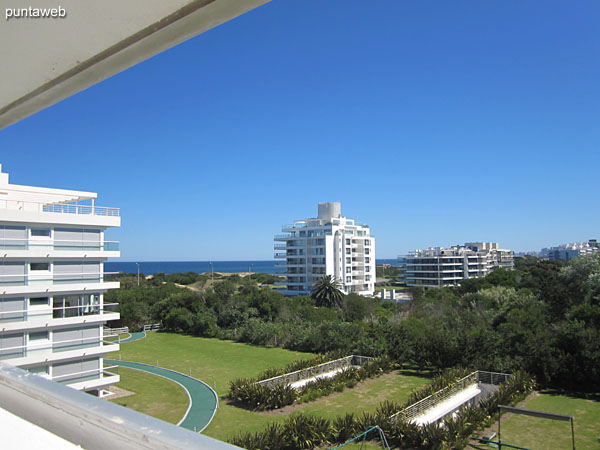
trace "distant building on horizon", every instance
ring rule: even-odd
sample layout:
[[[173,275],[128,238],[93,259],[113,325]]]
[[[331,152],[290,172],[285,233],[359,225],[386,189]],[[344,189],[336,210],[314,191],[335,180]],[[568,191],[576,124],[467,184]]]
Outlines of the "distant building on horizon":
[[[117,208],[97,207],[95,203],[96,193],[9,184],[9,174],[2,173],[0,164],[0,298],[0,360],[70,387],[101,395],[106,387],[119,381],[119,376],[105,371],[103,367],[103,357],[105,353],[119,350],[119,344],[104,341],[103,326],[107,321],[119,319],[119,313],[104,303],[104,292],[119,287],[119,282],[104,281],[103,265],[107,258],[120,256],[118,243],[106,241],[104,233],[107,228],[120,226],[121,219]]]
[[[342,216],[340,202],[318,203],[318,217],[294,221],[292,225],[283,225],[282,230],[285,234],[275,236],[275,258],[283,260],[278,266],[285,269],[286,289],[283,293],[287,295],[309,295],[316,282],[326,275],[332,275],[339,283],[344,293],[356,293],[362,295],[373,295],[376,275],[375,270],[375,239],[371,234],[368,225],[357,224],[354,220]]]
[[[498,243],[486,242],[472,242],[447,248],[438,247],[421,250],[416,250],[403,257],[404,275],[404,280],[408,286],[418,286],[428,288],[438,288],[446,286],[458,285],[464,279],[484,277],[497,268],[503,268],[509,270],[514,269],[514,251],[500,248]]]
[[[600,252],[600,243],[598,243],[596,239],[592,239],[587,242],[580,242],[565,244],[547,249],[542,250],[542,256],[547,258],[550,260],[562,260],[566,261],[588,255],[594,254]]]

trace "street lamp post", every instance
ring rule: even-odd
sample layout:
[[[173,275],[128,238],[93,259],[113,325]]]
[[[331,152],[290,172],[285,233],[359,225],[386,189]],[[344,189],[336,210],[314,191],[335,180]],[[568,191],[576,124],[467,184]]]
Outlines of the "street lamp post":
[[[212,262],[208,263],[211,265],[211,283],[214,282],[214,266]]]
[[[140,282],[140,263],[136,262],[137,268],[137,285],[139,288]]]

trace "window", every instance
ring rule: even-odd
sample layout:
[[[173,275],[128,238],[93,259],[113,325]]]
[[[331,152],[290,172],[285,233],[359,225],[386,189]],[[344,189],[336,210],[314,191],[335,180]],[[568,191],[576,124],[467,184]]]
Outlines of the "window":
[[[346,267],[346,273],[351,273],[352,270],[351,267]]]
[[[347,255],[351,254],[351,248],[346,248],[346,253]]]
[[[365,277],[365,281],[370,281],[371,278],[370,275],[366,275]]]
[[[39,332],[29,332],[29,341],[45,340],[49,339],[49,336],[48,331],[41,331]]]
[[[352,278],[351,276],[347,276],[346,279],[346,283],[351,283],[352,279]]]
[[[346,245],[351,245],[351,239],[348,239],[347,237],[346,241]]]
[[[49,271],[50,267],[50,264],[45,262],[43,263],[30,263],[30,271]]]
[[[370,240],[369,239],[365,239],[364,241],[364,245],[367,246],[371,245],[370,244]]]
[[[370,266],[366,266],[365,268],[365,272],[370,272]]]
[[[346,259],[346,264],[351,264],[351,259],[352,258],[348,257]]]
[[[47,306],[49,303],[49,298],[47,297],[37,297],[35,298],[30,298],[30,306]]]
[[[27,369],[28,372],[36,374],[48,374],[48,366],[39,366],[37,367],[31,367]]]
[[[365,254],[370,254],[370,248],[365,248]]]
[[[368,264],[370,263],[370,257],[365,257],[365,263]]]
[[[50,237],[50,231],[49,227],[47,230],[46,228],[42,229],[41,228],[39,229],[31,229],[31,236],[42,237]]]

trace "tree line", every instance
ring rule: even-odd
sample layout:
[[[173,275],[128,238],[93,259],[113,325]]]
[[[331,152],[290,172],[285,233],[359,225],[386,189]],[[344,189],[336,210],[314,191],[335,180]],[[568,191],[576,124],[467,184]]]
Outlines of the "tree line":
[[[572,260],[568,264],[529,257],[517,259],[515,271],[499,269],[484,278],[465,280],[457,287],[427,290],[413,289],[413,302],[398,304],[351,294],[329,303],[307,296],[287,298],[268,288],[261,288],[256,279],[236,276],[210,280],[210,275],[198,275],[189,289],[176,286],[173,281],[159,277],[151,280],[142,279],[139,288],[134,275],[124,274],[118,276],[122,283],[122,289],[106,292],[105,301],[120,303],[121,319],[117,325],[138,329],[145,323],[161,321],[166,330],[200,336],[227,339],[263,346],[277,346],[294,350],[319,353],[333,351],[370,356],[387,355],[398,363],[408,362],[423,368],[443,369],[460,366],[492,371],[509,372],[524,370],[535,375],[539,385],[581,391],[597,391],[600,385],[600,254]]]

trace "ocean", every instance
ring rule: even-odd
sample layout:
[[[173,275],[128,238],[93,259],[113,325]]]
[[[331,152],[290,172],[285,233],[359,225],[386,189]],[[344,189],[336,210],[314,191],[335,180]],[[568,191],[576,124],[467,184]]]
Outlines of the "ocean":
[[[140,268],[140,272],[146,275],[150,275],[161,272],[164,273],[180,273],[189,271],[198,273],[211,272],[211,263],[215,272],[231,273],[252,271],[256,273],[279,274],[283,273],[283,268],[275,267],[275,264],[282,261],[267,260],[267,261],[169,261],[139,262]],[[104,270],[107,272],[137,273],[137,266],[136,262],[107,261],[104,266]],[[396,259],[377,259],[375,264],[390,264],[394,267],[398,263]]]

